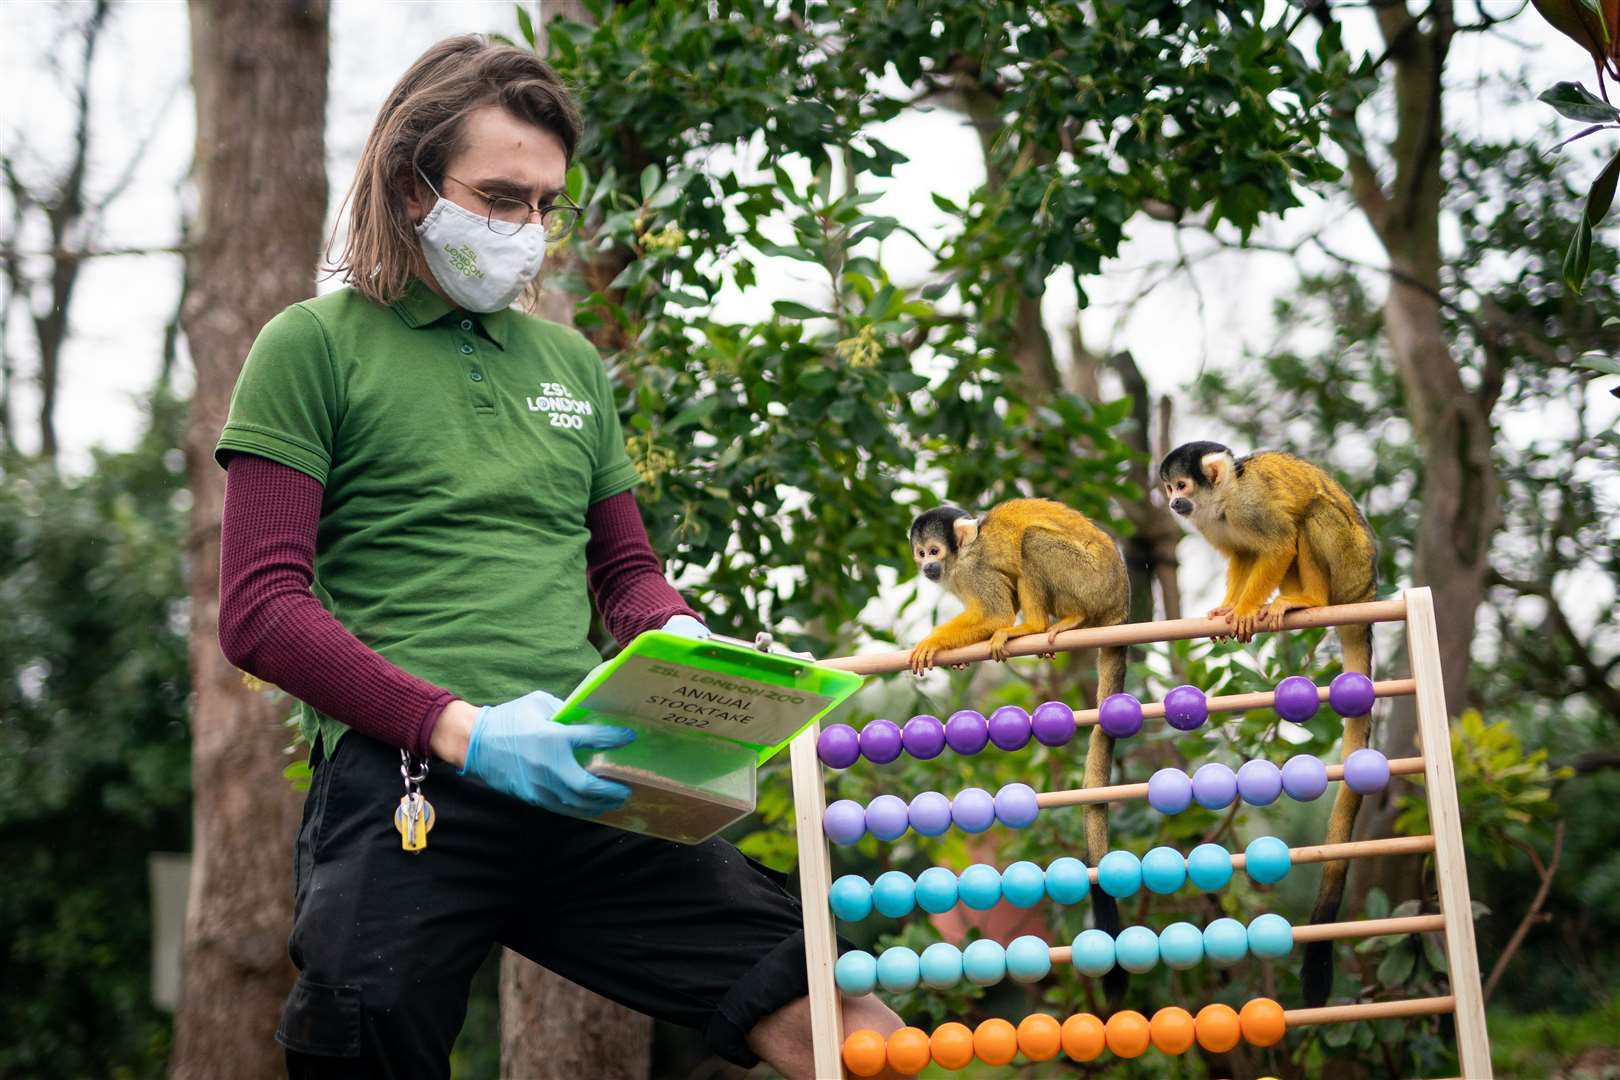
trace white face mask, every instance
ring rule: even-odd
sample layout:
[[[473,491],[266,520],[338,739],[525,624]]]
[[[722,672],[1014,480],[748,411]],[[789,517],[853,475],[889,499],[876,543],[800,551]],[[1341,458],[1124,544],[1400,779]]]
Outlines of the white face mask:
[[[512,235],[500,235],[489,228],[487,218],[446,199],[435,190],[436,204],[415,228],[426,261],[437,282],[452,301],[470,312],[489,313],[508,308],[540,271],[547,246],[543,228],[530,223]]]

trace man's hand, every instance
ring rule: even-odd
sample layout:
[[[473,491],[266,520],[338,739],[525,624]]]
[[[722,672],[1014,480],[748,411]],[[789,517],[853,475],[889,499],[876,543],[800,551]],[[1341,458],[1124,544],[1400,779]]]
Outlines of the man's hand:
[[[629,794],[627,786],[589,774],[575,757],[575,749],[611,749],[632,742],[635,733],[626,728],[598,724],[562,725],[552,719],[564,703],[551,694],[537,690],[513,701],[480,709],[474,722],[461,775],[474,775],[492,789],[555,812],[591,817],[622,806]]]
[[[670,618],[660,629],[664,631],[699,640],[711,638],[711,632],[702,622],[688,615],[677,615]]]

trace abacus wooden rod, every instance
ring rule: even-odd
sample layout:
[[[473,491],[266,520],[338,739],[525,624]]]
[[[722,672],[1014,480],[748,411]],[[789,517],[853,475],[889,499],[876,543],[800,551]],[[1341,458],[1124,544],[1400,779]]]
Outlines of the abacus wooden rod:
[[[1206,697],[1205,701],[1209,713],[1234,712],[1274,707],[1275,693],[1268,691],[1242,694]],[[1374,681],[1374,696],[1381,698],[1412,695],[1415,689],[1415,681],[1411,679]],[[1078,726],[1098,724],[1100,709],[1087,709],[1074,712],[1075,721]],[[1142,716],[1147,719],[1162,718],[1165,712],[1163,702],[1142,702]],[[1317,688],[1319,701],[1328,701],[1330,687],[1322,686]]]
[[[1293,942],[1297,944],[1321,940],[1337,940],[1374,937],[1397,934],[1431,932],[1444,929],[1444,916],[1433,915],[1352,921],[1292,927]],[[1067,964],[1071,961],[1072,946],[1051,946],[1049,952],[1052,965]]]
[[[1232,626],[1223,619],[1200,618],[1137,623],[1063,631],[1050,643],[1045,633],[1024,636],[1010,640],[1005,648],[1009,658],[1114,646],[1124,646],[1207,637],[1230,637]],[[1341,625],[1399,621],[1406,619],[1405,599],[1300,609],[1285,615],[1281,629],[1285,631]],[[819,664],[864,675],[885,674],[909,670],[910,651],[894,651],[820,660]],[[940,666],[981,662],[991,659],[988,642],[941,652],[934,660]]]
[[[841,1010],[834,974],[837,951],[836,936],[827,899],[831,878],[828,846],[820,825],[825,811],[823,781],[816,746],[820,725],[813,723],[790,744],[791,775],[794,791],[804,932],[804,947],[807,965],[813,1063],[817,1076],[843,1077],[841,1047],[843,1039]]]
[[[1122,801],[1147,797],[1149,785],[1145,782],[1084,789],[1068,789],[1038,793],[1036,797],[1037,805],[1043,809],[1061,806],[1070,806]],[[1410,775],[1424,772],[1424,757],[1389,759],[1388,763],[1391,775]],[[1331,781],[1341,780],[1343,776],[1342,763],[1326,766],[1326,777]]]
[[[1447,995],[1383,1002],[1371,1002],[1313,1008],[1284,1010],[1284,1020],[1289,1028],[1307,1025],[1449,1014],[1455,1011],[1457,1001],[1453,995]]]

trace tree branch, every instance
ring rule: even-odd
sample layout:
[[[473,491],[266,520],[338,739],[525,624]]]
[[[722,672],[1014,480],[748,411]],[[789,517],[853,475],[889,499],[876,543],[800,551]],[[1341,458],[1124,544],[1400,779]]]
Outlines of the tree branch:
[[[1523,942],[1530,928],[1537,919],[1549,893],[1560,860],[1566,823],[1560,818],[1555,827],[1551,859],[1547,865],[1543,866],[1540,856],[1530,845],[1517,841],[1512,841],[1528,854],[1540,878],[1540,886],[1528,910],[1500,955],[1483,988],[1483,998],[1488,1002],[1511,960]]]

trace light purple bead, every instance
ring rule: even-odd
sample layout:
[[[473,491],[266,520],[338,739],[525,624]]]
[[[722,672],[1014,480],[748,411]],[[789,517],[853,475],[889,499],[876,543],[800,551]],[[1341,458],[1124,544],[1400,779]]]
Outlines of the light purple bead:
[[[1033,823],[1038,815],[1038,806],[1035,792],[1029,785],[1014,782],[1003,786],[994,797],[995,817],[1004,825],[1014,828],[1023,828]]]
[[[1055,747],[1064,745],[1074,737],[1076,730],[1072,708],[1060,701],[1048,701],[1037,707],[1032,716],[1032,729],[1035,739],[1045,746]]]
[[[1099,723],[1105,733],[1115,738],[1131,737],[1140,731],[1143,723],[1142,705],[1134,696],[1123,693],[1115,693],[1104,699],[1099,710]]]
[[[1296,801],[1310,801],[1316,799],[1325,791],[1327,783],[1326,767],[1315,755],[1295,755],[1286,761],[1281,770],[1283,790]]]
[[[1376,696],[1373,681],[1359,672],[1343,672],[1331,681],[1329,691],[1329,705],[1342,716],[1353,717],[1365,715],[1371,712]]]
[[[966,832],[977,833],[985,831],[995,820],[995,802],[989,792],[978,788],[967,788],[957,794],[952,803],[952,820],[956,826]]]
[[[1230,806],[1237,794],[1236,778],[1230,767],[1220,763],[1207,763],[1194,772],[1192,779],[1193,798],[1201,806],[1207,809],[1216,810]]]
[[[988,741],[988,725],[983,715],[976,711],[967,709],[954,712],[945,724],[946,741],[954,752],[964,755],[973,755],[982,750]]]
[[[909,826],[909,814],[906,802],[893,794],[882,794],[873,799],[865,811],[865,829],[881,840],[892,841],[904,835]]]
[[[902,731],[902,739],[905,750],[913,757],[922,760],[929,760],[939,755],[945,746],[946,737],[944,725],[938,718],[931,715],[924,714],[912,717],[905,725]]]
[[[1207,701],[1203,692],[1196,687],[1189,685],[1182,685],[1173,689],[1166,694],[1163,700],[1166,721],[1174,728],[1184,731],[1195,730],[1207,721],[1208,713]]]
[[[998,748],[1005,751],[1015,751],[1027,745],[1031,735],[1031,721],[1028,713],[1021,706],[1007,705],[994,710],[987,722],[989,740]]]
[[[888,719],[877,719],[866,724],[860,732],[860,746],[862,754],[874,764],[887,764],[897,759],[900,755],[902,747],[902,738],[900,728]]]
[[[1305,723],[1316,713],[1319,705],[1319,693],[1314,683],[1304,676],[1294,675],[1284,679],[1276,686],[1274,708],[1283,719],[1296,723]]]
[[[1343,781],[1355,792],[1364,796],[1381,790],[1389,783],[1390,771],[1386,757],[1376,749],[1364,748],[1350,754],[1344,761]]]
[[[915,796],[909,806],[908,815],[911,826],[919,835],[931,837],[942,835],[950,826],[952,819],[951,801],[941,793],[934,791],[924,791]]]
[[[854,844],[864,835],[866,826],[866,811],[857,803],[846,799],[836,801],[827,807],[824,813],[824,832],[835,843],[842,845]]]
[[[853,727],[846,724],[832,724],[825,728],[818,737],[817,744],[818,755],[822,762],[831,768],[844,769],[852,765],[860,758],[860,740]]]
[[[1269,760],[1255,759],[1246,762],[1237,770],[1236,779],[1239,794],[1245,803],[1256,806],[1270,805],[1278,798],[1282,789],[1282,777],[1280,769]]]
[[[1191,803],[1193,792],[1192,781],[1184,771],[1173,768],[1162,768],[1152,775],[1148,783],[1148,799],[1151,806],[1161,814],[1172,815],[1185,811]]]

